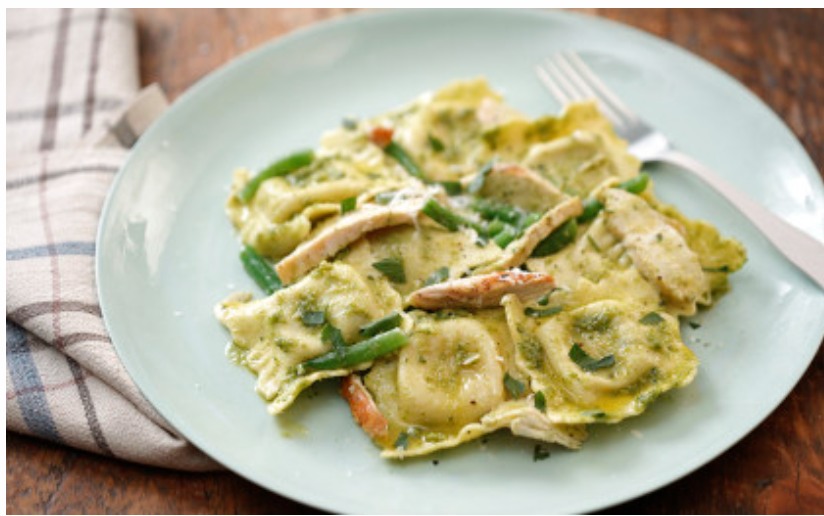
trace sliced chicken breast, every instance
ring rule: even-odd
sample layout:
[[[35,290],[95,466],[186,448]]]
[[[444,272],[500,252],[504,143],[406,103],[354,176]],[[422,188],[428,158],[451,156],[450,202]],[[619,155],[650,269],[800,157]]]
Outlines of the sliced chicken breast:
[[[475,309],[500,306],[501,299],[508,294],[514,294],[520,298],[526,300],[538,297],[551,290],[554,286],[554,281],[551,276],[541,273],[530,273],[517,270],[511,270],[453,280],[434,285],[417,290],[410,295],[408,301],[411,306],[429,310],[435,310],[445,308],[471,308]]]

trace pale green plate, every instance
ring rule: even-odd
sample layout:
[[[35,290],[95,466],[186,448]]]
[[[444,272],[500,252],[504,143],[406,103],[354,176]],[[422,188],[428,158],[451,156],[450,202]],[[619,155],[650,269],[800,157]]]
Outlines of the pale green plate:
[[[791,266],[741,216],[712,191],[671,169],[653,172],[660,194],[692,216],[704,217],[745,243],[751,259],[732,279],[733,291],[712,310],[699,315],[700,329],[684,328],[684,337],[703,363],[694,384],[655,403],[647,414],[616,426],[593,429],[592,437],[578,453],[553,448],[551,459],[533,463],[533,442],[502,433],[423,460],[386,462],[351,418],[332,381],[303,395],[283,422],[269,415],[253,388],[253,376],[224,357],[228,335],[212,316],[212,305],[239,288],[258,292],[239,265],[239,242],[223,211],[232,168],[241,165],[257,168],[297,148],[315,145],[322,130],[338,125],[343,117],[374,115],[454,79],[484,75],[515,106],[533,117],[559,109],[534,77],[533,66],[543,57],[561,49],[574,49],[641,115],[670,135],[680,147],[710,165],[733,184],[824,241],[824,190],[815,168],[793,135],[768,108],[728,76],[684,51],[645,34],[608,22],[563,12],[501,11],[415,11],[353,16],[296,33],[241,57],[194,86],[142,137],[119,174],[106,205],[100,229],[97,262],[100,297],[106,322],[121,358],[146,397],[186,437],[222,464],[256,483],[301,502],[336,512],[450,512],[512,513],[593,511],[639,496],[675,480],[713,459],[758,425],[787,395],[813,358],[824,332],[824,293]]]

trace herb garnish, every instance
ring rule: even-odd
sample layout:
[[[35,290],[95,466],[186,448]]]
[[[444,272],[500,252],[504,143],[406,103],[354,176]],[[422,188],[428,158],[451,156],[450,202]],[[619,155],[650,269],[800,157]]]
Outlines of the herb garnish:
[[[322,326],[326,321],[326,313],[323,311],[304,311],[301,315],[301,319],[304,325],[312,327]]]
[[[646,325],[656,325],[661,323],[665,320],[661,315],[656,312],[650,312],[640,319],[639,322]]]
[[[463,188],[461,183],[457,181],[442,181],[438,183],[444,188],[444,189],[448,196],[454,196],[459,195],[463,193]]]
[[[534,398],[534,402],[535,408],[542,412],[546,410],[546,399],[543,391],[536,391]]]
[[[727,264],[719,267],[702,267],[703,272],[718,273],[728,273],[730,272],[730,268]]]
[[[591,357],[576,343],[572,347],[568,356],[572,360],[580,367],[587,372],[592,372],[601,369],[610,367],[615,364],[615,360],[614,355],[609,355],[597,360]]]
[[[467,192],[471,194],[475,194],[479,192],[483,187],[485,180],[487,176],[492,170],[495,162],[491,160],[482,166],[481,170],[479,171],[470,183],[467,188]]]
[[[541,461],[546,459],[550,457],[550,452],[548,448],[542,444],[536,444],[533,453],[533,462]]]
[[[514,378],[507,372],[504,378],[504,385],[509,394],[513,398],[520,398],[523,394],[525,390],[525,384]]]
[[[429,286],[440,283],[447,279],[449,277],[450,271],[448,267],[441,267],[432,273],[426,280],[424,286]]]
[[[554,315],[562,311],[562,306],[554,306],[547,308],[543,309],[539,309],[528,307],[523,311],[526,316],[537,318],[546,317]]]
[[[356,197],[352,197],[345,199],[340,203],[341,209],[341,214],[344,214],[355,209],[357,200]]]
[[[393,282],[402,284],[406,282],[406,277],[402,260],[398,258],[393,258],[389,257],[372,264],[373,267],[379,271],[391,281]]]
[[[409,435],[405,432],[401,432],[396,440],[393,445],[396,449],[399,448],[404,450],[408,448],[409,440]]]
[[[323,342],[332,346],[334,352],[338,354],[342,354],[346,346],[346,344],[342,332],[337,328],[331,324],[326,324],[323,328],[321,335],[321,338]]]
[[[439,139],[431,134],[428,134],[428,140],[430,145],[433,151],[438,152],[442,152],[445,148],[444,143]]]

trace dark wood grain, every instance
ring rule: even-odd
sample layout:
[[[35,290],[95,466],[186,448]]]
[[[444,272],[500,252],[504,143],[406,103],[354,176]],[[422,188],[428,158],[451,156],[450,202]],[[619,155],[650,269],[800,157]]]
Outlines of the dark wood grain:
[[[627,10],[607,9],[584,11],[633,26],[673,42],[710,61],[736,78],[766,102],[791,128],[821,171],[824,166],[824,10]],[[134,465],[62,447],[6,432],[7,513],[313,513],[311,509],[264,490],[229,472],[192,474]],[[812,365],[792,393],[762,425],[720,457],[674,484],[608,511],[612,513],[824,513],[824,353],[820,350]],[[273,38],[321,20],[346,15],[346,10],[141,10],[137,11],[142,82],[158,82],[173,99],[196,81],[230,59]]]

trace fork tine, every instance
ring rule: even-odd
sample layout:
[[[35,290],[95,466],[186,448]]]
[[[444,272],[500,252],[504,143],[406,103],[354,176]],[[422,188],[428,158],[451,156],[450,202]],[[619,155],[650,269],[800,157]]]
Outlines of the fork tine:
[[[631,124],[638,122],[638,118],[597,76],[584,62],[575,52],[568,51],[562,54],[566,57],[566,63],[577,72],[577,76],[587,83],[595,93],[604,106],[625,119]]]
[[[555,82],[565,89],[571,101],[584,99],[587,95],[576,87],[575,84],[570,81],[568,75],[559,66],[555,59],[551,58],[544,59],[544,66],[551,76],[554,77]]]
[[[564,53],[560,53],[555,56],[555,60],[559,69],[577,88],[581,93],[580,98],[591,98],[596,100],[600,108],[604,114],[614,125],[619,126],[624,124],[624,121],[619,113],[612,109],[607,99],[602,98],[589,84],[585,78],[571,65]]]
[[[556,85],[549,73],[540,65],[536,65],[535,69],[539,79],[556,99],[562,104],[566,104],[570,102],[570,100],[566,94]]]

